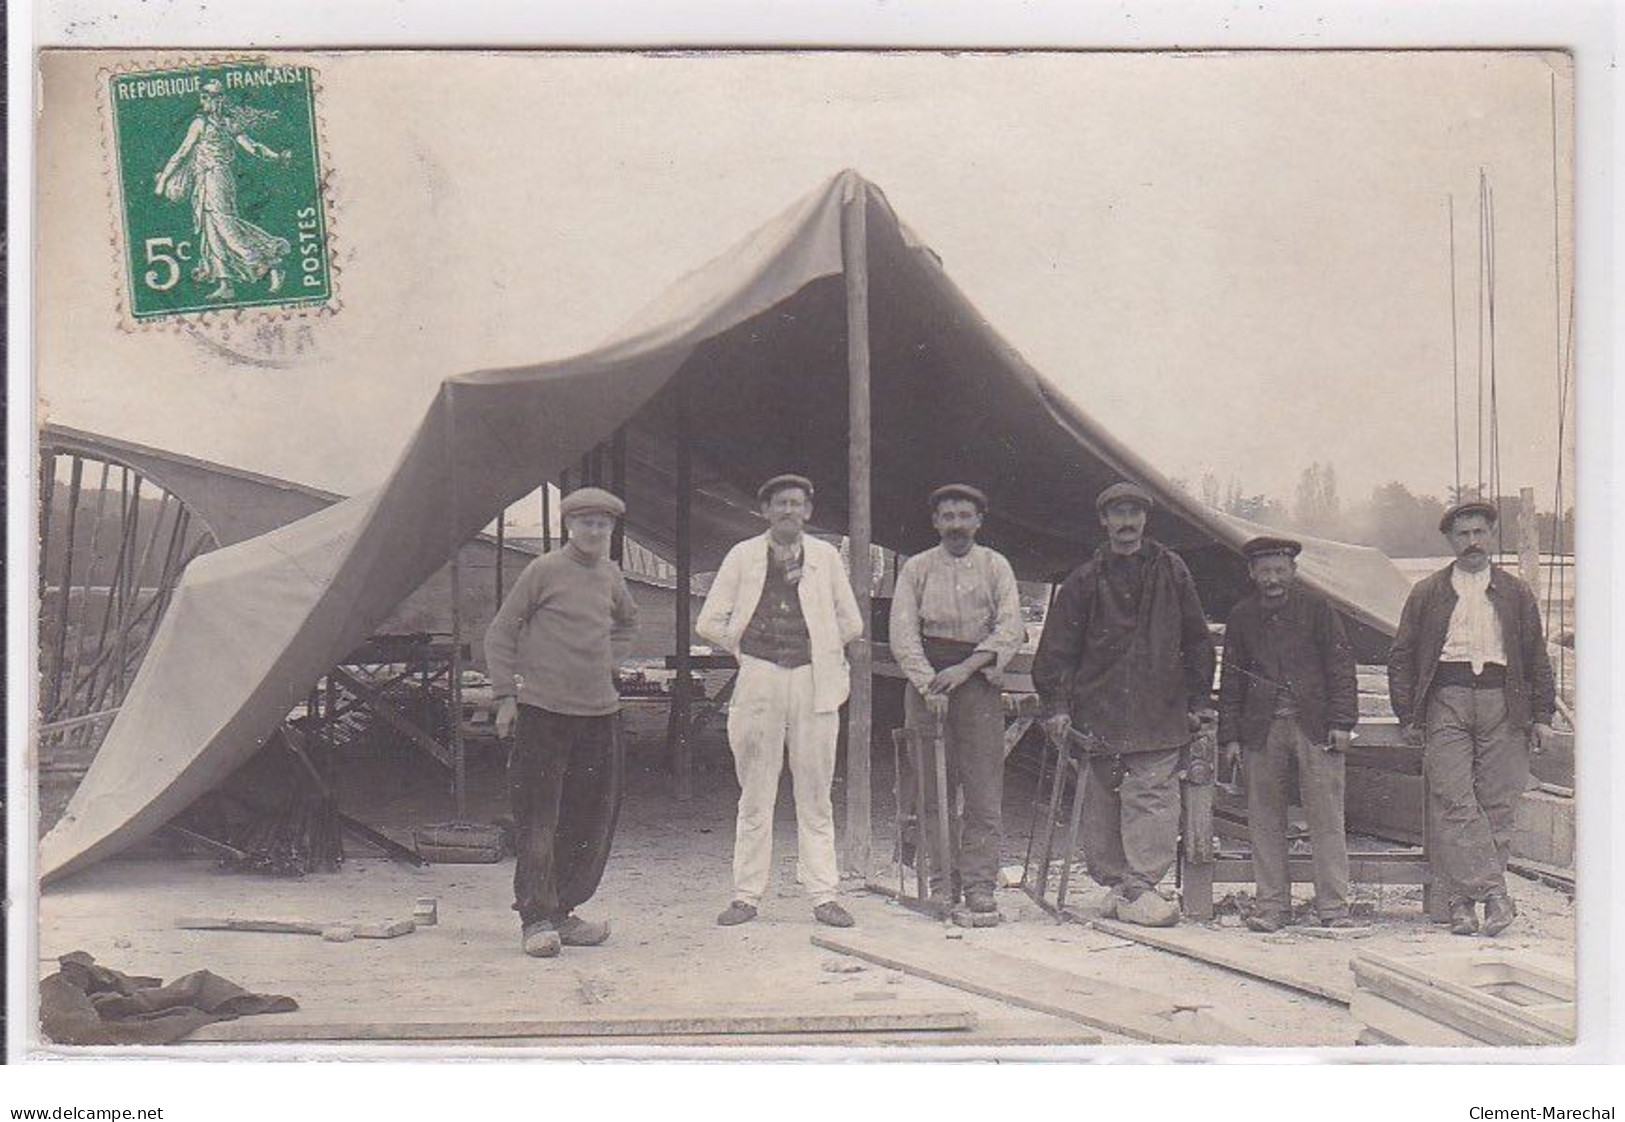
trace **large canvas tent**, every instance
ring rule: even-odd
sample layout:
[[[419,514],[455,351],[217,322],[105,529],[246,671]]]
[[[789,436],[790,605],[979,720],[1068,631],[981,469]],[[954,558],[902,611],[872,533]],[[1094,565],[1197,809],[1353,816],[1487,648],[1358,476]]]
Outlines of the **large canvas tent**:
[[[817,480],[817,526],[910,553],[932,543],[923,496],[947,479],[979,482],[994,500],[983,538],[1007,554],[1025,579],[1056,579],[1099,543],[1091,498],[1112,480],[1136,478],[1159,498],[1150,531],[1189,560],[1211,615],[1221,619],[1246,582],[1237,547],[1261,528],[1201,506],[1077,407],[1017,354],[953,285],[936,256],[901,223],[877,187],[844,171],[671,290],[606,344],[574,359],[449,377],[383,485],[269,533],[203,556],[187,569],[131,690],[65,815],[41,843],[41,874],[47,880],[96,862],[152,832],[250,757],[314,683],[496,514],[618,432],[626,434],[629,528],[656,548],[683,546],[698,571],[714,567],[729,544],[761,529],[744,498],[766,476],[794,469]],[[1376,550],[1310,540],[1300,562],[1303,579],[1345,613],[1368,656],[1378,655],[1396,623],[1409,582]],[[854,760],[867,761],[867,659],[858,657],[854,697]],[[691,501],[679,502],[677,480],[692,471]]]

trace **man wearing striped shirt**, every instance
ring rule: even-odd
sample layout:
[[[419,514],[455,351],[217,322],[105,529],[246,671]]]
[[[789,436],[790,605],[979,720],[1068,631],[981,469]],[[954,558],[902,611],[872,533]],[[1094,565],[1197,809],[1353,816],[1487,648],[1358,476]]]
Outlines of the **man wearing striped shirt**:
[[[1007,558],[975,542],[988,506],[984,492],[963,483],[939,487],[930,497],[933,525],[942,540],[937,547],[909,558],[898,573],[890,620],[890,650],[911,683],[905,692],[905,725],[933,732],[940,726],[946,757],[951,854],[929,852],[933,896],[945,903],[955,903],[961,887],[968,910],[979,913],[995,912],[993,892],[999,866],[1002,813],[1004,727],[1001,684],[1002,671],[1025,639],[1017,582]],[[937,806],[934,759],[926,754],[927,808]],[[902,782],[905,809],[913,803],[914,780]],[[924,830],[927,846],[934,845],[933,831]]]

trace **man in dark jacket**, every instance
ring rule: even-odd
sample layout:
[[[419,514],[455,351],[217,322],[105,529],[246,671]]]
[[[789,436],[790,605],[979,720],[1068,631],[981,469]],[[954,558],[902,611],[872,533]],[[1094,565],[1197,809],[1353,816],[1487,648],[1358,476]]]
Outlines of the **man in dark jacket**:
[[[1248,820],[1258,907],[1245,921],[1253,931],[1276,932],[1291,918],[1291,896],[1287,838],[1289,764],[1296,762],[1301,800],[1307,814],[1313,851],[1316,911],[1323,926],[1352,927],[1347,901],[1349,872],[1344,822],[1345,756],[1358,715],[1355,659],[1340,618],[1326,601],[1296,588],[1296,559],[1302,543],[1286,538],[1258,537],[1242,546],[1257,591],[1234,606],[1226,626],[1219,697],[1219,739],[1231,764],[1245,755]]]
[[[1451,506],[1439,524],[1457,556],[1454,564],[1416,584],[1408,597],[1390,655],[1389,681],[1392,706],[1410,743],[1425,745],[1423,761],[1433,825],[1430,862],[1449,893],[1452,932],[1468,936],[1478,931],[1477,903],[1484,906],[1483,933],[1492,937],[1509,927],[1516,913],[1505,879],[1517,799],[1528,784],[1528,752],[1544,750],[1555,706],[1555,687],[1536,597],[1525,583],[1491,564],[1488,551],[1498,512],[1489,502],[1473,501]]]
[[[1076,727],[1089,751],[1082,812],[1082,844],[1090,877],[1112,889],[1105,913],[1140,925],[1165,926],[1178,922],[1178,907],[1155,890],[1175,860],[1180,810],[1179,768],[1181,752],[1199,725],[1198,713],[1209,706],[1215,653],[1192,577],[1178,555],[1143,535],[1152,496],[1134,483],[1118,483],[1101,492],[1095,507],[1109,540],[1091,560],[1072,572],[1060,586],[1045,622],[1032,673],[1052,738],[1063,739]]]

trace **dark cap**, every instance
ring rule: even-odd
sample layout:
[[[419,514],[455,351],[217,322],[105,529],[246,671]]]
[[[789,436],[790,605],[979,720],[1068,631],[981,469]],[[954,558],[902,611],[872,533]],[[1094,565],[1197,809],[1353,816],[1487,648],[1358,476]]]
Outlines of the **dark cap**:
[[[1442,534],[1450,534],[1455,521],[1459,516],[1476,514],[1485,517],[1492,526],[1498,521],[1498,508],[1486,500],[1474,499],[1455,504],[1446,509],[1439,523],[1439,529]]]
[[[1269,536],[1260,536],[1250,540],[1242,546],[1242,552],[1250,562],[1262,557],[1280,555],[1295,558],[1302,552],[1302,544],[1295,540],[1286,538]]]
[[[810,501],[814,494],[814,487],[810,480],[798,474],[781,474],[768,480],[758,488],[757,497],[759,503],[767,503],[780,491],[792,487],[802,489]]]
[[[564,496],[560,503],[560,517],[569,517],[573,515],[594,513],[605,514],[615,517],[622,517],[626,510],[624,502],[617,496],[603,489],[589,486],[576,489]]]
[[[1096,500],[1096,512],[1103,513],[1113,504],[1124,501],[1137,503],[1148,512],[1154,508],[1155,503],[1149,492],[1137,484],[1125,481],[1116,483],[1108,487],[1099,494]]]
[[[928,506],[934,512],[941,502],[953,499],[968,501],[975,505],[979,513],[985,514],[988,508],[988,499],[984,492],[977,488],[968,484],[955,483],[942,486],[933,491],[929,497]]]

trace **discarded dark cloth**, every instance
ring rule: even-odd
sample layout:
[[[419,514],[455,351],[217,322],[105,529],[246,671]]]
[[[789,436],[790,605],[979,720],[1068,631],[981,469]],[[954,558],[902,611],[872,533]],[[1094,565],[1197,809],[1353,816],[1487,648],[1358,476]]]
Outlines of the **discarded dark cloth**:
[[[166,985],[158,978],[126,974],[97,965],[91,955],[78,950],[59,957],[60,970],[41,981],[41,1026],[44,1036],[54,1043],[75,1045],[160,1044],[178,1041],[203,1025],[253,1014],[296,1011],[299,1005],[291,997],[253,993],[205,969],[187,974]]]

